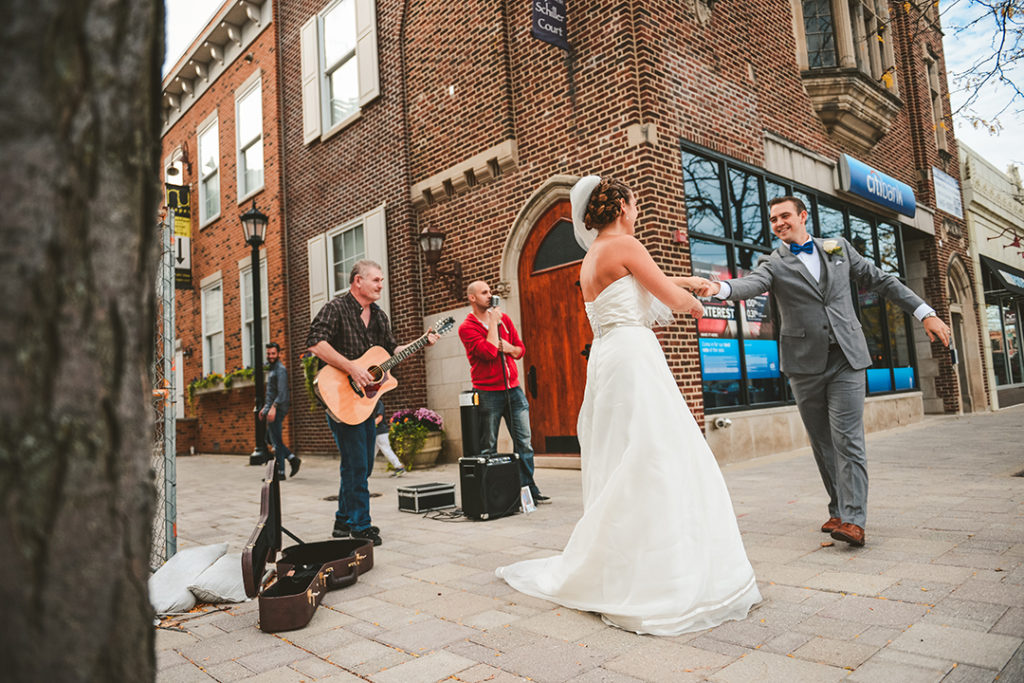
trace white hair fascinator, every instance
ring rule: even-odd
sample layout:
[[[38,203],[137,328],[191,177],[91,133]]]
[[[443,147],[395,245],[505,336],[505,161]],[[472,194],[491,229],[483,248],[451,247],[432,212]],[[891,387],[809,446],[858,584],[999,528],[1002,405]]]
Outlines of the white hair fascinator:
[[[570,192],[571,212],[575,238],[581,248],[587,251],[597,236],[598,230],[588,230],[584,222],[584,216],[592,194],[601,180],[599,176],[589,175],[581,178],[573,187]]]

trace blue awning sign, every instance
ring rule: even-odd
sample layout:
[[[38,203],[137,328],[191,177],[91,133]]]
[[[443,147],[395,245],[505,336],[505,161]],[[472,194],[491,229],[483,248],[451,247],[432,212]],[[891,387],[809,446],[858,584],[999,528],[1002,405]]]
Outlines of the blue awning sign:
[[[889,176],[846,154],[840,154],[839,162],[840,189],[864,198],[876,204],[913,218],[916,212],[916,201],[913,189],[908,185]]]

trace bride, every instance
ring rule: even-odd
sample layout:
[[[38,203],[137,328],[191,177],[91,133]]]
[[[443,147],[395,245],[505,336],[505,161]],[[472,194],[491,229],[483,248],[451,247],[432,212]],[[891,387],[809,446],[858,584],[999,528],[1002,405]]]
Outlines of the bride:
[[[668,636],[710,628],[728,620],[742,619],[761,598],[741,540],[728,492],[716,461],[680,393],[651,326],[671,323],[671,309],[701,318],[703,305],[683,287],[697,287],[691,278],[666,276],[634,235],[638,209],[634,192],[617,180],[586,175],[571,190],[572,217],[578,241],[588,250],[580,270],[580,283],[594,337],[588,361],[586,390],[578,418],[584,511],[562,553],[551,558],[529,560],[496,569],[496,574],[518,591],[576,609],[601,613],[605,623],[638,633]]]

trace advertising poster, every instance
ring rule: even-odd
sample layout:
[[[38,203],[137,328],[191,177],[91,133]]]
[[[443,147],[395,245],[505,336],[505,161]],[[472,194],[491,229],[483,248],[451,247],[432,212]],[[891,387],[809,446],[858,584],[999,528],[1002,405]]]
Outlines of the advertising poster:
[[[700,339],[699,344],[702,372],[704,381],[721,380],[737,380],[741,378],[740,362],[738,341],[734,339]]]

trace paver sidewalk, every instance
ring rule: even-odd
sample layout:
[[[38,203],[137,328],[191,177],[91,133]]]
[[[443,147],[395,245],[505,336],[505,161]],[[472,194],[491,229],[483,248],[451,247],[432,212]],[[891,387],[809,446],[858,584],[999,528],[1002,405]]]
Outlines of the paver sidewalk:
[[[447,465],[394,479],[376,471],[371,480],[373,522],[381,527],[384,544],[375,549],[375,567],[350,588],[329,593],[306,629],[271,636],[256,629],[256,601],[224,607],[157,630],[158,681],[374,681],[402,683],[440,681],[743,681],[830,681],[899,682],[1024,681],[1024,478],[1011,476],[1024,469],[1024,405],[995,413],[963,417],[929,417],[921,424],[868,436],[870,495],[866,547],[858,549],[831,540],[817,529],[827,516],[824,493],[808,448],[722,468],[764,600],[745,620],[674,638],[639,636],[604,625],[596,614],[582,613],[517,593],[493,575],[496,566],[561,550],[581,512],[579,471],[538,470],[538,482],[554,502],[530,514],[483,522],[435,520],[397,510],[396,486],[434,481],[458,483],[457,466]],[[179,547],[226,541],[230,552],[240,551],[257,521],[262,468],[248,467],[240,456],[194,456],[177,459]],[[298,476],[281,484],[284,526],[307,542],[329,537],[335,503],[323,499],[338,492],[337,460],[306,458]]]

